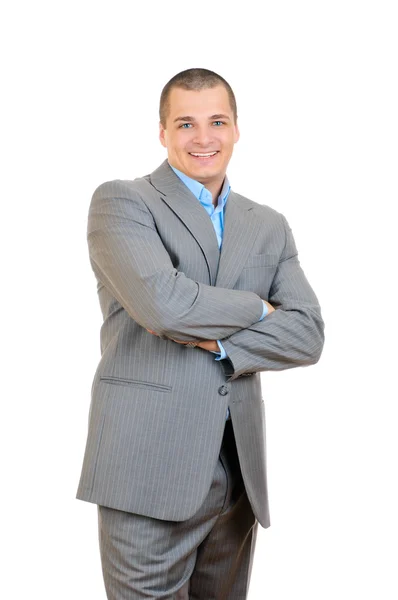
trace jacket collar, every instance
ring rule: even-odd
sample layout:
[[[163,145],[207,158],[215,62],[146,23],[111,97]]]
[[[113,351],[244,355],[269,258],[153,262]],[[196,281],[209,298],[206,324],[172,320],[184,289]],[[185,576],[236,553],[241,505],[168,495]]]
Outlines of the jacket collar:
[[[228,288],[233,288],[249,255],[260,229],[260,222],[255,217],[251,203],[246,203],[231,189],[225,208],[223,241],[220,253],[213,225],[206,211],[194,195],[173,171],[167,159],[149,175],[149,181],[161,194],[162,199],[186,226],[201,248],[208,267],[211,285]]]

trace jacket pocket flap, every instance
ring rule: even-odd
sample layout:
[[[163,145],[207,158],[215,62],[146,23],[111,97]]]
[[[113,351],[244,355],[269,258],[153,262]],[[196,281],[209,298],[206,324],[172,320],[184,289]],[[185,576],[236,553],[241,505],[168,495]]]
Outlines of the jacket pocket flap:
[[[278,256],[274,254],[256,254],[250,256],[246,262],[243,268],[264,267],[276,267],[278,263]]]

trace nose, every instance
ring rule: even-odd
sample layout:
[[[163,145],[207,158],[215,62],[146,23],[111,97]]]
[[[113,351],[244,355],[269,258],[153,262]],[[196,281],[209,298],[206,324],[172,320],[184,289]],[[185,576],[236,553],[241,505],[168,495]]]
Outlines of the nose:
[[[203,147],[207,147],[208,146],[211,139],[210,131],[209,131],[208,127],[197,127],[196,130],[195,135],[192,141]]]

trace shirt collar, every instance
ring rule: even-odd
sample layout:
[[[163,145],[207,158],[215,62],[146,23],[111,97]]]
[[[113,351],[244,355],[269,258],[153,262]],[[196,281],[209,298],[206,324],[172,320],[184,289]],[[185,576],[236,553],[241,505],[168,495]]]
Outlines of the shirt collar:
[[[189,177],[185,174],[174,167],[169,163],[170,166],[177,175],[190,190],[201,203],[208,205],[212,205],[212,196],[209,190],[201,183]],[[218,198],[217,208],[219,206],[224,209],[231,187],[228,178],[225,176],[222,188]]]

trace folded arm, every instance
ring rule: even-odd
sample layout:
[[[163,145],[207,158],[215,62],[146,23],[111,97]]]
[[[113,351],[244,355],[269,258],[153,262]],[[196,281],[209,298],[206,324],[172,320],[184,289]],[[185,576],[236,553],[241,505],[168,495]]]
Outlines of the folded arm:
[[[133,319],[147,329],[151,329],[161,336],[188,341],[193,340],[222,339],[256,322],[261,317],[262,305],[260,297],[252,292],[227,289],[208,285],[194,281],[175,269],[158,233],[151,213],[138,193],[122,182],[116,181],[103,184],[94,193],[89,211],[87,237],[91,265],[98,280],[102,282]]]
[[[314,364],[320,359],[324,341],[324,325],[317,297],[308,282],[299,262],[292,231],[283,216],[286,234],[286,243],[274,278],[270,290],[268,301],[276,310],[265,316],[263,320],[255,323],[221,340],[228,358],[222,361],[225,373],[230,376],[232,380],[242,375],[259,371],[279,370]]]

